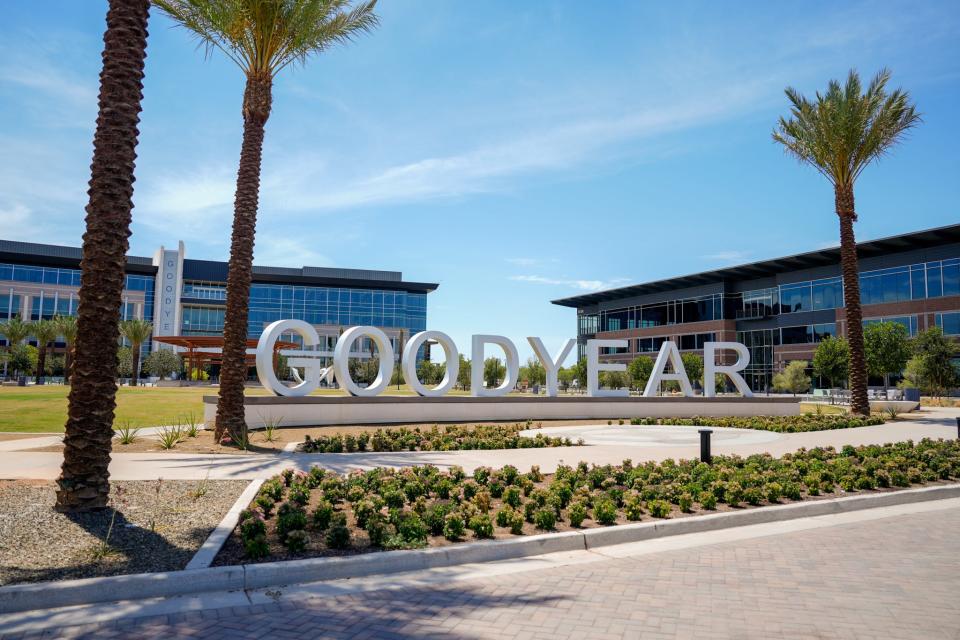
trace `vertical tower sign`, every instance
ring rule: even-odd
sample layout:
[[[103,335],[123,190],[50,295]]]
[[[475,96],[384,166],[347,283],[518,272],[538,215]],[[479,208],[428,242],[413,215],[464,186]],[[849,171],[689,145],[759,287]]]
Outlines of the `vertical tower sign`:
[[[170,336],[179,335],[181,318],[180,296],[182,289],[182,280],[184,253],[184,244],[180,240],[177,250],[167,250],[162,246],[155,254],[153,262],[158,268],[157,279],[155,287],[154,318],[153,323],[155,336]]]

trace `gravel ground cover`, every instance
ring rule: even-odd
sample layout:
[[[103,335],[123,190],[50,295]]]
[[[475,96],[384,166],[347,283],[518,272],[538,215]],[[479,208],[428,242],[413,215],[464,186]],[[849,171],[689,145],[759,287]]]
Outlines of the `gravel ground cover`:
[[[51,481],[0,481],[0,585],[182,569],[246,487],[247,481],[122,481],[112,483],[112,508],[90,513],[71,515],[54,512],[56,484]],[[108,543],[104,545],[112,520],[113,524]]]
[[[445,472],[431,466],[360,471],[341,476],[314,466],[308,474],[290,469],[266,481],[214,563],[219,565],[350,554],[452,544],[463,541],[604,526],[750,508],[802,500],[814,500],[865,492],[891,491],[911,486],[960,480],[960,441],[925,441],[856,447],[803,449],[776,459],[768,454],[715,457],[711,465],[692,460],[594,465],[559,466],[556,474],[544,475],[534,466],[526,474],[509,465],[497,470],[480,467],[470,479],[456,466]]]

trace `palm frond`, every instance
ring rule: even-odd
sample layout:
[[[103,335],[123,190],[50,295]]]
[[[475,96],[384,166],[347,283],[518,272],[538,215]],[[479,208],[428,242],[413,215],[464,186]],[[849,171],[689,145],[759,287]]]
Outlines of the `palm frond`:
[[[379,24],[374,10],[377,0],[367,0],[351,7],[350,0],[153,0],[157,7],[180,25],[193,33],[209,53],[214,49],[220,50],[243,69],[247,75],[261,78],[272,77],[288,65],[305,62],[311,55],[321,53],[336,45],[349,43],[358,35],[371,31]]]
[[[790,105],[790,118],[780,118],[772,136],[774,141],[783,146],[788,154],[814,167],[835,185],[852,186],[866,166],[887,153],[902,140],[906,132],[921,121],[921,116],[910,102],[909,94],[901,89],[888,93],[886,88],[891,76],[889,70],[881,69],[864,90],[858,72],[851,70],[844,84],[831,79],[824,93],[817,93],[814,100],[809,100],[790,86],[784,91]]]

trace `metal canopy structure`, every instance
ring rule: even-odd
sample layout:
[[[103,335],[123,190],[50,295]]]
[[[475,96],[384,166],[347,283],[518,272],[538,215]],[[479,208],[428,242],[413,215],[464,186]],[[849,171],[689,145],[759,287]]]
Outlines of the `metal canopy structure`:
[[[194,370],[202,369],[205,365],[222,364],[222,351],[225,339],[221,336],[153,336],[152,341],[185,349],[183,355],[187,370],[187,379],[192,380]],[[250,351],[255,350],[258,344],[258,340],[249,338],[246,342],[246,362],[249,367],[255,366],[256,355]],[[293,349],[299,347],[298,343],[283,341],[277,341],[274,347],[274,363],[280,350]]]
[[[733,280],[747,280],[772,276],[782,272],[840,264],[840,247],[836,246],[815,251],[656,281],[627,286],[593,293],[553,300],[553,304],[575,308],[628,297]],[[862,259],[892,253],[924,248],[951,242],[960,242],[960,225],[951,225],[922,231],[858,243],[858,257]]]

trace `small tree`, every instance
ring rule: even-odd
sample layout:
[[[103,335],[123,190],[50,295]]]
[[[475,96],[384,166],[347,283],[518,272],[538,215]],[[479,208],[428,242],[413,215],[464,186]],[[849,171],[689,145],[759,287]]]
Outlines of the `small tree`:
[[[601,385],[610,389],[620,389],[629,385],[629,379],[627,373],[622,371],[608,371],[604,372],[601,372],[600,379]]]
[[[814,375],[827,379],[829,386],[834,387],[839,382],[844,382],[848,378],[849,360],[849,344],[845,339],[828,336],[819,343],[815,351],[812,363]]]
[[[151,375],[161,378],[165,378],[175,373],[181,372],[183,367],[182,361],[179,355],[171,350],[167,349],[158,349],[154,351],[145,359],[143,368]]]
[[[681,358],[685,371],[690,382],[695,384],[701,382],[703,378],[704,366],[704,360],[702,356],[694,353],[682,353]]]
[[[54,317],[54,322],[57,324],[59,333],[63,339],[65,344],[64,365],[64,375],[65,383],[69,385],[72,372],[73,351],[77,336],[77,316],[58,316]]]
[[[121,378],[131,377],[133,369],[132,360],[132,356],[130,347],[119,347],[117,354],[118,361],[117,374]]]
[[[906,327],[898,322],[881,322],[868,325],[864,330],[864,340],[867,371],[869,375],[883,378],[885,388],[889,386],[889,375],[901,373],[911,355],[908,332]]]
[[[640,389],[645,388],[653,369],[654,363],[653,359],[648,356],[639,356],[628,364],[627,371],[629,377],[632,385]]]
[[[31,370],[36,368],[38,359],[37,354],[37,349],[29,345],[21,344],[13,344],[7,355],[7,364],[15,376],[25,374]]]
[[[8,354],[7,367],[13,370],[15,374],[26,370],[14,368],[12,364],[12,358],[14,349],[24,341],[30,334],[30,324],[23,322],[20,317],[15,317],[6,322],[0,323],[0,334],[6,338],[7,342],[6,350]]]
[[[587,383],[587,363],[585,358],[581,358],[572,368],[573,372],[573,378],[577,381],[580,388],[585,388]]]
[[[131,385],[136,386],[140,371],[140,354],[142,345],[149,340],[153,329],[152,324],[148,321],[140,319],[125,320],[120,322],[120,333],[130,344],[132,359],[132,364]]]
[[[561,367],[558,371],[558,386],[565,391],[569,388],[574,378],[574,374],[573,367],[569,367],[565,368]]]
[[[505,376],[506,370],[505,365],[497,357],[489,357],[484,362],[484,380],[487,387],[495,387],[499,385]]]
[[[520,376],[521,380],[526,380],[531,384],[536,384],[543,385],[546,381],[546,373],[545,369],[538,359],[532,357],[527,360],[526,365],[522,369]]]
[[[783,372],[776,374],[773,379],[773,389],[779,392],[788,392],[793,394],[802,393],[810,389],[811,383],[811,379],[806,373],[808,361],[791,361]]]
[[[38,345],[38,357],[35,374],[37,384],[43,384],[43,380],[46,362],[47,353],[50,343],[54,342],[58,335],[58,325],[51,320],[39,320],[30,324],[31,334],[36,338]]]
[[[939,396],[958,384],[958,372],[952,361],[958,349],[951,339],[947,338],[940,327],[932,327],[918,334],[914,341],[914,350],[919,360],[916,364],[916,371],[919,375],[922,390],[931,395]]]
[[[465,391],[470,389],[471,385],[471,377],[472,373],[471,366],[471,360],[467,358],[462,354],[459,354],[459,368],[457,380],[457,384]]]

